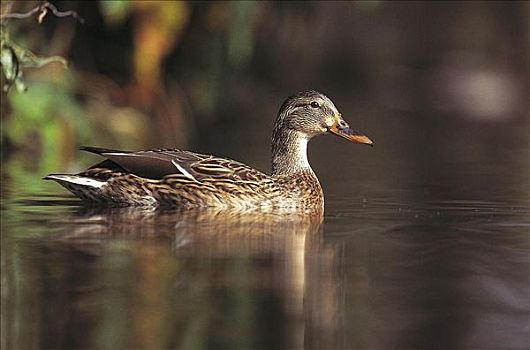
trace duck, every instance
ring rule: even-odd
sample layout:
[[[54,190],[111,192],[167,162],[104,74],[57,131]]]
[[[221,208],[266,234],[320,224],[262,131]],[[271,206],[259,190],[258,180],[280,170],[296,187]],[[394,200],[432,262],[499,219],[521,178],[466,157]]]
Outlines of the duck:
[[[373,146],[373,140],[351,128],[332,101],[325,94],[312,90],[297,93],[287,98],[280,107],[272,132],[272,171],[270,175],[234,160],[177,149],[155,149],[135,151],[124,151],[95,147],[83,147],[79,149],[105,157],[102,161],[77,174],[50,174],[43,178],[57,182],[89,205],[120,206],[165,206],[183,208],[210,207],[246,210],[250,209],[324,210],[324,194],[318,178],[308,162],[307,151],[308,142],[314,137],[326,134],[332,134],[353,142]]]

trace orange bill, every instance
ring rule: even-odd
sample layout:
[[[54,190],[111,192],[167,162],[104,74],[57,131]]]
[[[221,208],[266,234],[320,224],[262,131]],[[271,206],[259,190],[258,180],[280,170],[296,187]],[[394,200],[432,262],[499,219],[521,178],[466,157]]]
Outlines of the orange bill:
[[[330,132],[336,135],[344,138],[350,141],[368,145],[373,146],[373,142],[366,136],[359,133],[350,128],[345,122],[341,122],[342,125],[335,124],[329,128]]]

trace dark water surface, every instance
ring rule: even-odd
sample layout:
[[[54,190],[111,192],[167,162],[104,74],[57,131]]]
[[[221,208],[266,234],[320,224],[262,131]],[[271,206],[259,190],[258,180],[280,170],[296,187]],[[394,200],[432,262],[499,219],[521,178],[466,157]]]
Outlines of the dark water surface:
[[[268,214],[247,214],[201,210],[89,209],[53,186],[54,193],[27,194],[7,188],[3,194],[1,263],[2,271],[2,349],[440,349],[524,349],[529,347],[530,318],[529,275],[530,189],[528,179],[528,149],[520,142],[492,154],[461,147],[458,157],[444,157],[455,145],[435,151],[436,157],[412,147],[401,156],[386,152],[384,158],[375,148],[350,150],[333,141],[317,141],[310,151],[326,192],[326,211],[324,217]],[[356,162],[333,161],[338,157]]]

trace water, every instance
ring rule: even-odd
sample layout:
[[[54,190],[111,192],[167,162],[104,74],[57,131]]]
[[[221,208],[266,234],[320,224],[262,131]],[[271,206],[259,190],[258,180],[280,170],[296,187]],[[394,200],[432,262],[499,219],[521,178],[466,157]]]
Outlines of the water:
[[[477,146],[438,142],[438,146],[407,153],[403,145],[392,154],[389,140],[372,149],[345,149],[345,144],[318,140],[309,151],[326,193],[326,210],[324,216],[249,214],[210,210],[88,209],[53,185],[45,184],[41,193],[25,193],[23,189],[5,187],[2,204],[2,349],[457,349],[525,349],[530,345],[529,251],[530,213],[527,148],[523,142],[499,146],[494,153],[469,151]],[[247,161],[251,153],[232,156]]]
[[[474,348],[524,348],[528,343],[528,251],[529,203],[456,201],[436,202],[423,205],[388,201],[381,198],[346,206],[337,199],[332,199],[322,224],[320,217],[257,215],[203,211],[107,209],[85,209],[69,198],[44,198],[8,203],[10,213],[3,216],[2,267],[2,349],[140,348],[301,349],[430,348],[451,349]]]

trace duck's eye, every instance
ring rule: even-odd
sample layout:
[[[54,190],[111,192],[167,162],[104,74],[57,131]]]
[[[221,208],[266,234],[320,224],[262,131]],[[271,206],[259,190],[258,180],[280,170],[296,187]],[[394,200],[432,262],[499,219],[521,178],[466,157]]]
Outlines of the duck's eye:
[[[315,109],[320,107],[320,104],[318,102],[314,101],[310,103],[310,105],[312,108],[316,108]]]

